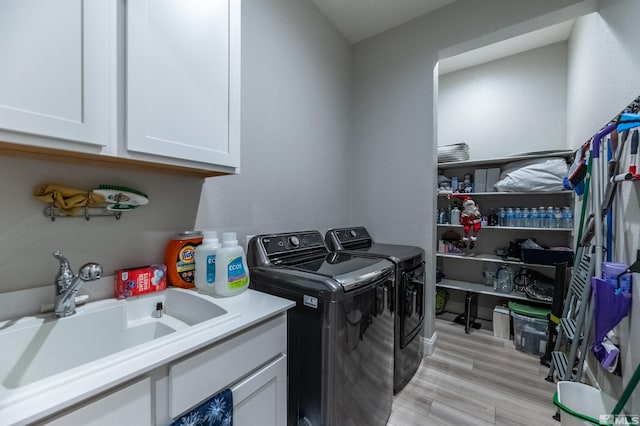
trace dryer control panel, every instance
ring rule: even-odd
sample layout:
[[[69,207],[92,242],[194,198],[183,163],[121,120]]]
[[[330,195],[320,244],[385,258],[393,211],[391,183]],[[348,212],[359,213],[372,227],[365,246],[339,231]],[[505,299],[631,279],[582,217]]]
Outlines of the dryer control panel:
[[[265,235],[260,235],[255,237],[250,241],[249,246],[250,255],[248,257],[254,266],[260,265],[273,264],[292,263],[303,257],[316,256],[322,257],[329,253],[322,236],[318,231],[306,231],[300,232]]]

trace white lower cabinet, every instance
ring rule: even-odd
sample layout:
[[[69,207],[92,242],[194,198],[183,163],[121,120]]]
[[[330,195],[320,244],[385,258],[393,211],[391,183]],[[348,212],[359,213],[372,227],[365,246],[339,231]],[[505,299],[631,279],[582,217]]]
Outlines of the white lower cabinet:
[[[64,413],[39,424],[59,426],[102,426],[125,425],[152,425],[151,380],[147,376],[136,382],[109,392],[98,398],[86,403],[80,407]]]
[[[287,359],[286,355],[287,333],[287,317],[284,313],[242,332],[233,335],[167,364],[162,365],[146,373],[132,383],[117,387],[36,423],[38,425],[77,426],[149,425],[166,426],[225,389],[232,390],[235,426],[277,426],[286,425],[287,397]]]
[[[234,426],[251,426],[255,425],[268,426],[286,425],[287,372],[286,355],[282,356],[232,387],[234,402]]]
[[[260,375],[261,369],[279,359],[286,353],[286,317],[280,317],[257,326],[246,332],[225,342],[205,349],[169,366],[169,417],[174,419],[187,412],[226,388],[237,386],[240,395],[245,394],[246,403],[250,406],[257,405],[270,394],[275,395],[277,390],[283,390],[275,386],[261,395],[260,390],[248,391],[270,374]],[[273,381],[272,387],[286,382],[286,368],[284,376],[267,380],[263,385]],[[286,407],[285,399],[281,398],[275,400]],[[234,391],[234,406],[238,404],[237,397]],[[286,422],[283,416],[280,425]],[[273,406],[270,412],[275,412]],[[271,372],[279,370],[275,368]]]

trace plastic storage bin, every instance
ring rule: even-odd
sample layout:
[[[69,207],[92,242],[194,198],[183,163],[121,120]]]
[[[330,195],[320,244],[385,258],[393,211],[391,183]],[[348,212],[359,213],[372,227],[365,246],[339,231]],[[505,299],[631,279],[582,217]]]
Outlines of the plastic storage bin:
[[[546,334],[548,326],[548,319],[530,317],[511,311],[511,315],[514,323],[514,343],[517,350],[531,354],[540,355],[544,353],[546,348],[547,338]]]
[[[521,253],[522,261],[526,263],[537,264],[552,265],[559,263],[567,262],[569,267],[573,266],[573,251],[569,248],[531,249],[533,248],[522,248]]]
[[[558,406],[561,410],[561,426],[580,426],[592,424],[610,424],[608,414],[611,413],[616,405],[616,401],[608,395],[591,386],[581,383],[566,381],[559,381],[557,384],[557,391],[554,397],[554,404]]]

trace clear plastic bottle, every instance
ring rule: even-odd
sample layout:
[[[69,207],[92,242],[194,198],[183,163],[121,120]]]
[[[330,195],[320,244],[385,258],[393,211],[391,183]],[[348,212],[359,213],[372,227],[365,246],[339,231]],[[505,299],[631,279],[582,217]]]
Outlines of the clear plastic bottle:
[[[528,227],[532,227],[531,215],[531,211],[530,209],[525,207],[522,211],[523,217],[523,225],[521,226]]]
[[[506,211],[506,226],[509,227],[514,227],[515,225],[515,212],[513,208],[509,207]]]
[[[502,208],[502,207],[498,209],[498,214],[497,212],[498,218],[498,225],[501,226],[506,226],[506,212],[505,208]]]
[[[250,281],[249,272],[246,260],[246,256],[242,247],[238,245],[236,233],[232,232],[225,232],[223,235],[221,248],[217,249],[216,256],[216,282],[214,288],[215,294],[222,296],[232,296],[241,293],[247,289]]]
[[[494,290],[498,292],[507,294],[513,292],[513,271],[511,267],[506,265],[502,265],[497,269],[496,273],[496,277],[494,285]]]
[[[522,209],[518,207],[514,209],[514,226],[519,227],[520,227],[524,226],[523,219],[524,218]]]
[[[210,294],[215,293],[216,277],[216,257],[217,251],[221,246],[218,239],[217,232],[213,231],[203,231],[203,237],[202,244],[197,247],[195,251],[195,278],[194,282],[196,287],[201,291]]]
[[[563,216],[562,211],[559,207],[555,207],[554,210],[554,228],[562,228],[563,222]]]
[[[538,210],[537,208],[533,207],[530,214],[530,219],[531,227],[536,228],[540,227],[540,219],[539,215]]]
[[[485,262],[483,266],[482,275],[482,282],[484,285],[493,287],[494,285],[495,280],[496,268],[493,264],[489,262]]]
[[[574,227],[573,218],[573,211],[571,207],[565,206],[564,208],[563,206],[562,219],[562,227],[570,229]]]
[[[545,217],[545,228],[554,228],[555,226],[555,218],[554,209],[552,206],[548,206],[546,210]]]
[[[546,213],[546,208],[543,206],[542,206],[538,208],[539,220],[539,228],[544,228],[547,226]]]

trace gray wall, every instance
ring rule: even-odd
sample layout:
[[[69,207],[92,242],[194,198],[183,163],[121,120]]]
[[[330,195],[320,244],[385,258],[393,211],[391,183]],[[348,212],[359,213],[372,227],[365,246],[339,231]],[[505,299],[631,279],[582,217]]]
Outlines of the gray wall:
[[[29,313],[53,296],[52,282],[57,270],[57,262],[50,254],[58,248],[68,256],[74,270],[87,261],[100,261],[109,276],[116,269],[162,262],[167,240],[180,231],[198,228],[237,231],[242,242],[246,233],[315,228],[322,229],[348,223],[350,207],[349,165],[350,161],[349,129],[350,121],[351,51],[346,41],[310,1],[286,0],[244,0],[242,14],[242,166],[240,175],[208,179],[203,189],[203,179],[188,177],[0,156],[0,288],[0,293],[33,288],[37,291],[0,299],[0,318],[20,314],[22,304]],[[150,195],[150,205],[123,214],[123,219],[60,219],[53,223],[41,214],[45,205],[33,199],[32,192],[37,184],[53,182],[83,189],[91,189],[102,183],[130,186]],[[97,297],[107,297],[113,282],[102,279]],[[85,285],[88,291],[98,283]]]
[[[351,48],[344,39],[310,1],[284,0],[245,0],[243,4],[242,35],[242,162],[240,175],[207,179],[203,187],[196,223],[198,229],[237,232],[241,242],[250,234],[316,229],[322,232],[331,227],[349,225],[351,184],[349,175],[351,156],[349,133],[351,118]]]
[[[440,76],[438,90],[438,145],[466,142],[469,146],[471,160],[501,157],[510,154],[535,151],[565,149],[566,144],[567,56],[567,42],[562,42],[542,47]]]
[[[450,5],[360,43],[354,47],[354,71],[353,100],[354,104],[353,143],[354,167],[352,171],[353,181],[353,220],[370,228],[378,240],[423,246],[427,254],[427,267],[431,283],[435,282],[435,199],[436,147],[434,141],[437,133],[434,101],[437,97],[437,86],[434,87],[438,58],[450,56],[567,20],[594,10],[596,1],[551,1],[519,2],[516,8],[510,0],[495,0],[479,2],[471,0],[460,0]],[[425,336],[430,339],[434,333],[434,315],[431,311],[427,316]],[[428,292],[426,302],[427,309],[434,307],[433,292]]]
[[[197,178],[174,175],[166,175],[128,170],[0,156],[0,242],[0,293],[36,287],[52,285],[58,269],[58,261],[50,254],[58,248],[67,256],[74,271],[83,264],[90,261],[100,262],[103,266],[105,275],[112,275],[115,269],[133,267],[162,262],[166,241],[179,231],[192,229],[202,180]],[[120,221],[113,218],[95,218],[88,221],[82,218],[61,218],[52,223],[41,211],[47,206],[31,196],[37,184],[55,183],[86,190],[97,188],[99,184],[114,184],[138,189],[148,194],[150,201],[148,205],[129,212],[124,212]]]

